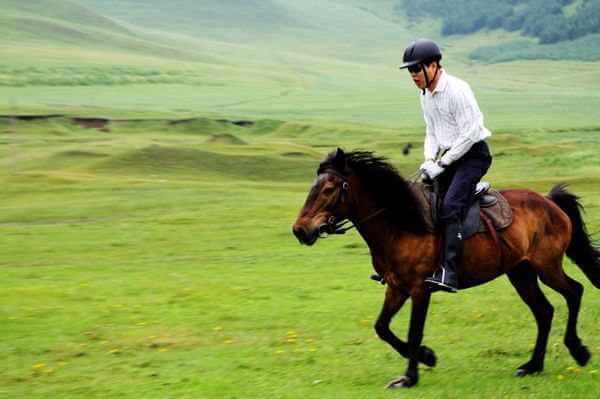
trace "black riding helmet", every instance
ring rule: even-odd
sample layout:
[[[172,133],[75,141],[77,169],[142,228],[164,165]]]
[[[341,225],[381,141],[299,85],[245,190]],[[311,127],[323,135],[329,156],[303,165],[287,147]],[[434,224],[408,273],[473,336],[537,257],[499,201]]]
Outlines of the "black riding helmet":
[[[428,63],[431,61],[440,61],[442,57],[441,51],[438,45],[434,41],[426,39],[418,39],[418,40],[411,42],[405,49],[403,56],[403,62],[399,68],[404,69],[421,63],[421,69],[424,69],[424,64]],[[431,83],[426,73],[425,75],[426,87],[429,87]]]
[[[413,65],[419,64],[429,60],[441,60],[442,56],[441,50],[436,43],[431,40],[425,39],[420,39],[410,43],[405,49],[403,57],[403,62],[400,66],[400,70]]]

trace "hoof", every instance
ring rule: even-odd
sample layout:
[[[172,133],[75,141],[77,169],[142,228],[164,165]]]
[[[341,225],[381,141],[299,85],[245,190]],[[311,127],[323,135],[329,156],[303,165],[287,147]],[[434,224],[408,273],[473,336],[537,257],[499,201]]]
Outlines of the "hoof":
[[[430,348],[426,346],[421,346],[420,357],[420,362],[429,367],[435,367],[437,362],[437,358],[434,351]]]
[[[534,365],[527,363],[518,368],[515,373],[516,378],[517,377],[523,377],[529,375],[533,375],[541,373],[543,370],[543,365],[539,366],[540,365]]]
[[[520,378],[523,377],[533,374],[529,371],[528,370],[519,368],[519,369],[516,370],[515,375],[515,376]]]
[[[397,379],[390,381],[386,387],[386,389],[393,389],[408,388],[416,384],[416,380],[413,379],[407,376],[402,376]]]
[[[569,348],[570,353],[580,366],[585,366],[588,362],[591,356],[591,354],[588,348],[584,345],[579,345],[573,348],[574,349]]]

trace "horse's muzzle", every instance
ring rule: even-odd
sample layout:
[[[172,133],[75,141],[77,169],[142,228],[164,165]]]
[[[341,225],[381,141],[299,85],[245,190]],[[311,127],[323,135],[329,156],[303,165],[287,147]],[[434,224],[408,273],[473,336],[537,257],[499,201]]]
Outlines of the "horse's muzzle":
[[[316,228],[314,231],[309,231],[302,226],[295,224],[292,229],[293,233],[301,244],[312,245],[315,243],[319,236],[319,232]]]

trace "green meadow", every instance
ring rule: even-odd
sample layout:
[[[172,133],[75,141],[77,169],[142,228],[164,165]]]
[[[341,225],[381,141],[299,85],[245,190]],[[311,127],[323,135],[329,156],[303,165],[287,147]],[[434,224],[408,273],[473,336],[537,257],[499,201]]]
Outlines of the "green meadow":
[[[375,336],[373,326],[383,300],[384,288],[369,279],[372,269],[367,247],[355,232],[322,240],[312,247],[299,246],[290,229],[313,181],[318,163],[335,147],[370,150],[387,157],[407,177],[422,163],[423,122],[416,89],[398,66],[403,46],[416,35],[429,35],[443,42],[447,70],[470,81],[486,118],[494,161],[487,178],[495,188],[529,187],[545,195],[555,183],[564,182],[581,198],[589,232],[600,232],[600,70],[598,62],[536,60],[489,64],[472,61],[467,55],[480,46],[514,41],[518,34],[494,30],[467,36],[438,37],[439,20],[414,24],[393,10],[397,2],[319,1],[175,2],[176,8],[154,0],[139,8],[134,1],[0,1],[0,271],[0,396],[10,398],[61,397],[314,398],[453,398],[596,398],[600,387],[599,291],[566,259],[565,271],[586,286],[577,331],[593,355],[587,367],[579,368],[562,343],[568,313],[562,296],[543,286],[556,311],[543,374],[518,380],[513,371],[529,358],[536,336],[535,320],[505,277],[457,295],[434,294],[423,341],[437,352],[438,364],[433,370],[422,366],[419,386],[406,391],[385,391],[386,382],[402,374],[408,363]],[[391,326],[405,340],[410,308],[408,302]],[[73,118],[102,118],[93,127]],[[401,151],[409,143],[416,147],[406,156]]]

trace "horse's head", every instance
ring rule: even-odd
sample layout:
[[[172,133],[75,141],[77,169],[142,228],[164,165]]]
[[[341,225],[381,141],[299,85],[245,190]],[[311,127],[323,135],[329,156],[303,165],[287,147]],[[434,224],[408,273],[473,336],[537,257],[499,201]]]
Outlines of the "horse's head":
[[[305,203],[293,227],[293,232],[301,244],[313,245],[322,233],[334,233],[339,222],[347,218],[349,214],[349,196],[348,169],[344,152],[339,147],[336,151],[332,152],[320,166],[317,172],[317,177],[309,193]]]

